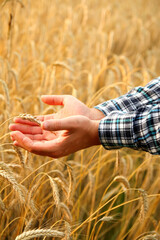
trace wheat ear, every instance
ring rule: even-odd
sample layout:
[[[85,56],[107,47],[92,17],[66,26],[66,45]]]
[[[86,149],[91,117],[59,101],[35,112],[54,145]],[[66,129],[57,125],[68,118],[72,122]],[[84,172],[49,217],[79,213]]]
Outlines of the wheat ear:
[[[14,189],[19,195],[19,196],[23,203],[25,203],[25,197],[20,187],[20,183],[19,185],[16,180],[13,175],[14,174],[11,174],[7,172],[4,170],[0,170],[0,176],[1,176],[9,181],[12,185]]]
[[[22,119],[37,123],[39,125],[41,125],[42,122],[36,117],[30,114],[28,114],[24,113],[26,114],[21,114],[17,117],[23,118]]]
[[[40,237],[44,236],[49,237],[57,237],[61,238],[64,237],[64,233],[59,231],[48,229],[35,229],[37,230],[32,230],[24,232],[18,236],[17,236],[15,240],[28,240],[36,237]]]
[[[114,217],[112,216],[105,216],[100,219],[98,220],[100,221],[109,222],[114,220]]]
[[[5,205],[0,195],[0,206],[3,212],[4,210],[5,212],[6,208]]]
[[[159,238],[158,239],[156,235],[149,235],[145,236],[142,240],[158,240]]]
[[[148,211],[148,200],[146,191],[142,189],[139,189],[140,194],[141,198],[141,205],[140,216],[140,220],[144,220],[144,218],[145,218]]]
[[[52,177],[49,176],[50,183],[52,188],[53,193],[53,197],[55,201],[56,206],[59,208],[60,201],[60,197],[58,187],[56,183],[55,182]]]
[[[70,224],[69,223],[65,221],[65,240],[70,240],[71,228]]]
[[[125,191],[126,189],[129,190],[130,189],[130,185],[126,177],[122,176],[116,176],[113,181],[116,181],[121,183]]]
[[[61,202],[60,205],[60,207],[64,209],[67,214],[67,216],[71,222],[72,220],[72,215],[68,207],[65,203]]]
[[[67,196],[68,192],[68,186],[66,186],[66,184],[58,177],[57,177],[53,179],[54,181],[61,185],[62,188],[66,194]]]
[[[156,240],[160,239],[160,234],[155,231],[148,231],[150,232],[145,232],[139,235],[135,240],[143,240],[156,239]]]
[[[72,177],[71,168],[67,166],[67,168],[69,176],[69,184],[68,195],[67,200],[68,202],[71,196],[72,188]]]
[[[19,147],[13,145],[14,149],[18,156],[21,164],[22,164],[23,167],[25,167],[25,164],[24,157]]]
[[[9,168],[9,164],[4,163],[6,162],[0,161],[0,168],[1,170],[5,170],[7,172],[11,175],[13,175],[13,173],[10,167]]]

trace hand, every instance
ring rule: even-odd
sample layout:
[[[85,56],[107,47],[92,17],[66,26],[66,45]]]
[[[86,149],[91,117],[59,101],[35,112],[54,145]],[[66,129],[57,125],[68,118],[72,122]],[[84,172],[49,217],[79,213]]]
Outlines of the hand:
[[[74,116],[61,119],[48,120],[43,122],[41,127],[39,126],[35,126],[34,124],[29,126],[24,124],[10,124],[10,130],[12,130],[11,137],[14,142],[14,145],[21,147],[35,154],[49,156],[54,158],[58,158],[88,147],[95,145],[99,145],[100,143],[99,139],[98,132],[99,121],[91,120],[87,117],[79,115],[78,116]]]
[[[49,105],[60,105],[64,107],[57,113],[52,117],[55,118],[59,119],[71,116],[78,115],[82,115],[87,117],[92,120],[99,120],[105,117],[105,115],[100,111],[94,108],[90,108],[76,98],[70,95],[43,95],[41,98],[43,102]]]
[[[49,105],[60,105],[64,107],[59,111],[57,113],[40,116],[38,116],[39,120],[44,121],[54,119],[59,119],[67,117],[76,115],[80,115],[85,116],[92,120],[100,120],[106,116],[100,111],[94,108],[90,108],[88,107],[83,103],[74,97],[70,95],[43,95],[41,98],[43,102]],[[23,118],[16,117],[14,120],[15,123],[32,125],[36,125],[35,123],[28,121],[21,119]]]

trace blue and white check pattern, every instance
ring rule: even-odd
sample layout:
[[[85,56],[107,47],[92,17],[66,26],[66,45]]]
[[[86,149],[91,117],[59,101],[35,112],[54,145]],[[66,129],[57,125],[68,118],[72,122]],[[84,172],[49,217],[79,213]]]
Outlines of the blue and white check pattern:
[[[150,82],[144,87],[137,87],[133,89],[128,93],[120,97],[103,103],[96,106],[95,107],[106,115],[100,122],[99,127],[99,135],[101,143],[106,149],[115,149],[123,147],[127,147],[139,150],[143,150],[151,153],[152,154],[160,154],[160,76]]]

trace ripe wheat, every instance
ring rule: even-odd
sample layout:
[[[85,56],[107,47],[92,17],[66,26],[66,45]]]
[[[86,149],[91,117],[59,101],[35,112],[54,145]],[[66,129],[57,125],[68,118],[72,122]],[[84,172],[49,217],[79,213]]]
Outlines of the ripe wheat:
[[[28,114],[24,113],[26,114],[21,114],[17,117],[23,118],[22,119],[37,123],[39,125],[41,125],[41,121],[36,117],[31,115],[32,114]]]
[[[44,237],[42,236],[51,237],[56,237],[60,238],[64,237],[64,233],[59,231],[48,229],[37,229],[28,231],[22,233],[21,235],[17,236],[15,240],[27,240],[37,237]]]

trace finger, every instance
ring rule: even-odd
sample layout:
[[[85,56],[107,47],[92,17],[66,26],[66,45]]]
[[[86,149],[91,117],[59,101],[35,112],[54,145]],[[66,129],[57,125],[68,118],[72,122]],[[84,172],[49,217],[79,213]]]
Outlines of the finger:
[[[75,126],[76,124],[76,120],[72,117],[67,117],[69,118],[59,119],[49,120],[42,123],[42,129],[50,131],[68,130],[72,130]]]
[[[13,144],[35,154],[46,156],[50,156],[53,157],[53,152],[56,152],[57,148],[58,145],[59,147],[59,143],[56,139],[51,141],[34,141],[27,137],[22,133],[17,131],[11,133],[12,136],[15,140]]]
[[[49,155],[48,156],[52,157],[52,155],[50,153],[46,154],[46,152],[39,151],[35,151],[34,153],[40,155],[45,156]],[[18,147],[20,147],[24,149],[29,151],[29,149],[24,148],[21,144],[16,141],[14,141],[13,144]],[[33,151],[32,150],[32,152],[33,152]]]
[[[18,142],[16,140],[12,143],[16,146],[19,146]]]
[[[20,118],[21,117],[16,117],[12,120],[16,123],[25,124],[33,126],[37,126],[39,125],[35,122],[34,122]]]
[[[37,118],[41,121],[42,121],[42,122],[47,120],[54,119],[56,113],[52,114],[50,114],[38,116]]]
[[[29,151],[31,151],[33,143],[33,141],[29,138],[27,137],[22,133],[18,131],[15,131],[11,133],[11,136],[15,139],[14,144],[14,145],[19,146]]]
[[[46,140],[42,134],[35,134],[37,135],[30,134],[26,134],[24,135],[32,140],[40,141],[45,140]]]
[[[12,137],[10,133],[10,137],[13,142],[15,140],[13,136]]]
[[[14,136],[15,140],[13,144],[16,146],[18,146],[26,150],[36,154],[48,156],[57,149],[57,142],[49,141],[42,140],[42,141],[35,140],[31,140],[31,139],[25,136],[20,136],[21,132],[20,135],[18,132],[14,132],[15,135]]]
[[[10,124],[9,127],[10,130],[13,131],[19,131],[26,134],[42,134],[42,130],[41,127],[37,126],[28,125],[20,124]]]
[[[66,96],[67,95],[42,95],[41,98],[41,100],[45,103],[49,105],[62,105],[63,107],[64,103],[64,100]]]

